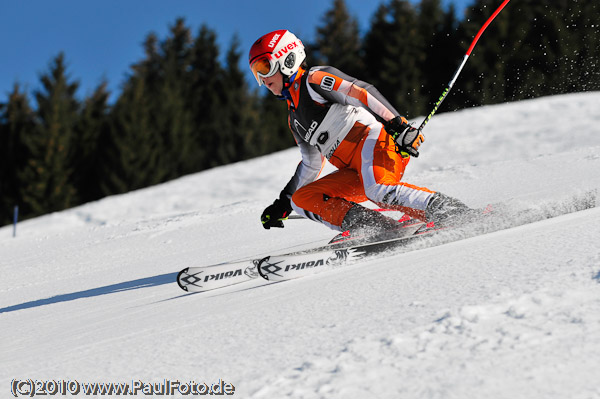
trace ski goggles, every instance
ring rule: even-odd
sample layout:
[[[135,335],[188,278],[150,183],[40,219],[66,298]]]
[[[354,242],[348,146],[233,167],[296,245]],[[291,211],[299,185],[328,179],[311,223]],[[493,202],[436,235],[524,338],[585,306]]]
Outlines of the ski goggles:
[[[273,76],[277,72],[278,62],[273,60],[269,57],[265,55],[260,57],[251,63],[250,68],[259,85],[263,85],[262,84],[261,78],[267,78]]]

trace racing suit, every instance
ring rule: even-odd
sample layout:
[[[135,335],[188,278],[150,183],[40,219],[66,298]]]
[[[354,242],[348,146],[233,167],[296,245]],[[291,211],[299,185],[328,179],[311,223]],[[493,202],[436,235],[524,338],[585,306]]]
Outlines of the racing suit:
[[[282,93],[287,102],[289,111],[289,126],[301,151],[302,159],[293,176],[281,193],[291,199],[291,206],[298,213],[312,220],[320,222],[335,230],[341,231],[344,218],[349,210],[358,203],[369,200],[382,207],[401,211],[424,221],[426,207],[435,191],[401,182],[402,176],[410,158],[399,155],[395,150],[395,144],[384,128],[382,124],[400,115],[377,90],[374,86],[351,77],[330,66],[316,66],[308,70],[301,69],[292,77],[289,85]],[[326,159],[339,170],[318,179]]]

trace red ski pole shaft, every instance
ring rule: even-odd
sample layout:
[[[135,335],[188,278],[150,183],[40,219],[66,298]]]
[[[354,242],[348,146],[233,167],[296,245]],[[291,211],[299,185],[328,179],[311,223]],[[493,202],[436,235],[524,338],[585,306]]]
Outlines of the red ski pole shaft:
[[[468,59],[471,53],[477,42],[485,30],[495,17],[497,16],[510,0],[504,0],[503,2],[488,19],[478,32],[464,56],[462,62],[456,71],[453,77],[439,98],[434,107],[431,113],[427,116],[418,129],[421,132],[425,126],[437,111],[441,104],[447,96],[457,79]]]

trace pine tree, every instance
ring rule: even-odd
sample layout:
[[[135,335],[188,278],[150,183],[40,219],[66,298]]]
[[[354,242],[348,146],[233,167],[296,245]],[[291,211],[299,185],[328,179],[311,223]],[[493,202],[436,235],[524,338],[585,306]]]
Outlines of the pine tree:
[[[186,96],[191,57],[190,53],[192,42],[190,30],[186,27],[183,19],[179,17],[170,30],[170,35],[162,44],[160,68],[161,72],[157,85],[158,92],[151,95],[154,100],[152,115],[154,123],[162,142],[161,164],[166,173],[165,178],[171,179],[193,171],[193,152],[192,137],[194,129],[192,112],[188,106]]]
[[[589,0],[576,1],[564,0],[524,0],[509,4],[488,28],[476,48],[464,72],[473,78],[467,81],[463,94],[465,103],[472,105],[516,100],[583,90],[584,86],[594,81],[594,70],[597,83],[600,75],[596,66],[599,53],[598,24],[600,20],[597,3]],[[465,21],[461,24],[465,37],[465,48],[481,25],[494,10],[497,5],[493,1],[479,0],[469,12]],[[580,67],[587,63],[586,68]]]
[[[383,68],[387,63],[384,56],[386,53],[386,40],[390,31],[388,19],[388,7],[382,3],[377,9],[371,21],[370,28],[365,37],[363,43],[365,58],[366,80],[376,86],[385,95],[391,94],[386,90],[387,70]]]
[[[220,94],[221,98],[220,126],[219,135],[220,141],[216,159],[219,164],[234,162],[254,156],[256,152],[256,143],[254,142],[256,134],[255,126],[258,118],[256,112],[251,103],[245,76],[239,66],[241,54],[239,50],[239,39],[235,35],[226,54],[226,67],[223,77],[223,89]]]
[[[29,101],[25,93],[21,92],[19,85],[15,84],[6,104],[0,105],[0,219],[0,226],[11,222],[12,211],[14,206],[20,206],[20,214],[26,217],[29,211],[26,206],[24,207],[21,199],[24,186],[23,173],[29,157],[28,150],[24,143],[25,138],[31,135],[35,130],[34,113],[30,106]]]
[[[103,196],[101,185],[104,177],[102,173],[102,164],[105,160],[104,155],[106,148],[109,132],[109,110],[108,99],[110,94],[107,90],[107,82],[103,82],[96,89],[91,96],[85,99],[76,125],[76,134],[72,144],[75,149],[73,160],[73,172],[72,181],[77,191],[80,202],[87,202],[99,199]]]
[[[576,0],[572,1],[560,0],[556,3],[557,8],[552,18],[564,21],[564,28],[560,33],[561,48],[563,53],[560,60],[560,69],[563,74],[561,82],[553,82],[554,90],[562,92],[570,92],[600,90],[600,34],[600,4],[594,0]]]
[[[258,146],[258,156],[292,147],[295,143],[288,124],[288,117],[286,103],[269,93],[262,96],[256,96],[256,101],[260,102],[259,108],[258,137],[256,141]]]
[[[424,100],[421,94],[422,74],[418,67],[422,63],[423,47],[423,40],[419,33],[416,9],[407,0],[391,0],[389,4],[380,6],[371,22],[371,27],[365,39],[366,68],[370,77],[368,81],[376,86],[400,113],[409,117],[421,114],[424,110]]]
[[[419,9],[419,32],[424,41],[424,53],[419,66],[422,76],[422,93],[428,106],[435,103],[451,78],[453,72],[459,64],[463,55],[457,36],[458,23],[456,19],[454,5],[450,5],[446,12],[442,9],[440,0],[422,0]],[[448,109],[448,103],[445,108],[439,110],[438,113]]]
[[[70,83],[67,75],[64,54],[60,53],[51,63],[49,72],[41,77],[42,89],[34,92],[37,104],[36,122],[36,129],[25,140],[30,156],[23,174],[26,184],[23,193],[22,201],[34,215],[65,209],[77,203],[76,192],[71,180],[73,172],[72,161],[75,149],[72,145],[78,116],[79,104],[75,97],[75,93],[78,87],[78,83]]]
[[[468,106],[475,106],[486,104],[502,102],[504,98],[505,84],[506,62],[515,43],[510,41],[508,37],[509,33],[515,30],[515,22],[509,18],[508,13],[501,12],[494,20],[485,31],[485,35],[481,37],[472,53],[462,73],[466,78],[461,80],[460,88],[461,102]],[[481,27],[498,6],[497,2],[493,0],[477,0],[474,5],[467,10],[465,19],[461,25],[460,32],[462,39],[461,43],[464,54]]]
[[[157,47],[158,40],[154,34],[149,34],[144,43],[145,59],[132,67],[133,73],[128,79],[119,98],[112,108],[110,116],[110,129],[105,156],[106,161],[103,166],[103,176],[102,191],[107,194],[121,193],[159,183],[165,180],[168,172],[161,163],[162,141],[152,118],[154,95],[158,92],[157,85],[160,75],[160,58]]]
[[[362,47],[357,18],[350,16],[344,0],[333,0],[331,9],[327,11],[322,20],[321,25],[317,27],[316,42],[312,47],[316,53],[313,57],[315,62],[321,65],[331,65],[352,76],[359,78],[364,75],[364,69],[363,58],[361,52]]]
[[[187,102],[193,113],[194,132],[193,137],[194,141],[193,148],[195,149],[193,170],[202,170],[217,165],[214,155],[218,150],[221,132],[220,122],[221,102],[220,93],[224,90],[223,81],[223,68],[219,61],[219,50],[216,40],[216,33],[203,24],[194,42],[191,51],[191,69],[188,80]]]
[[[502,57],[506,58],[505,95],[500,101],[507,101],[536,97],[558,93],[553,87],[553,81],[562,81],[565,77],[565,69],[560,66],[564,51],[562,44],[561,31],[566,33],[562,18],[555,18],[556,6],[549,1],[540,2],[525,0],[508,9],[505,18],[510,18],[510,29],[507,33],[506,44],[516,44],[513,50]]]

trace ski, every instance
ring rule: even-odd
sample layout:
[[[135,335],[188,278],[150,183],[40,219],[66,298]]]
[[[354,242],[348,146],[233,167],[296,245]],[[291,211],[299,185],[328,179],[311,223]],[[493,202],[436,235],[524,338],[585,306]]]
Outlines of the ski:
[[[577,198],[564,209],[552,203],[521,209],[514,209],[504,204],[491,204],[481,210],[481,215],[466,220],[458,221],[452,226],[440,227],[410,219],[404,220],[400,229],[389,233],[387,238],[372,238],[348,237],[343,233],[335,237],[328,244],[314,248],[246,260],[207,266],[185,268],[178,274],[177,281],[180,287],[187,292],[203,292],[255,280],[274,282],[297,278],[335,268],[342,265],[356,262],[372,256],[396,252],[403,247],[433,235],[438,237],[425,246],[439,245],[539,221],[568,213],[596,207],[597,195],[594,191]]]
[[[344,240],[342,234],[335,237],[328,245],[308,250],[279,255],[265,257],[258,262],[257,270],[261,277],[269,281],[281,281],[300,277],[333,268],[387,252],[392,252],[423,238],[447,230],[453,230],[459,226],[463,227],[482,221],[491,216],[493,207],[489,204],[486,208],[482,209],[480,217],[474,217],[470,220],[463,220],[454,227],[437,227],[432,223],[426,223],[410,218],[400,220],[402,226],[399,230],[387,233],[377,238],[369,237],[364,239],[360,238]]]
[[[438,229],[431,223],[427,224],[411,218],[399,220],[401,226],[398,230],[385,233],[375,237],[371,236],[363,237],[349,237],[346,233],[342,233],[333,238],[330,242],[324,245],[307,249],[257,258],[206,266],[188,267],[180,271],[177,277],[177,282],[181,289],[187,292],[203,292],[251,281],[259,277],[272,282],[296,278],[315,273],[322,270],[356,262],[365,258],[397,249],[422,238],[446,229]]]
[[[254,260],[249,260],[207,266],[193,267],[187,267],[179,272],[177,278],[177,282],[180,288],[187,292],[202,292],[216,289],[249,281],[259,277],[257,269],[259,260]]]
[[[369,257],[382,254],[386,252],[396,250],[414,241],[436,232],[432,229],[424,232],[417,231],[412,234],[389,239],[371,242],[351,244],[345,243],[329,245],[310,250],[280,255],[268,256],[258,261],[257,270],[261,277],[271,282],[287,280],[301,277],[347,264],[351,264]]]
[[[336,237],[325,245],[303,250],[272,256],[273,259],[279,258],[296,259],[301,265],[297,269],[302,270],[326,264],[341,264],[362,257],[363,252],[373,253],[377,247],[389,246],[393,242],[397,242],[401,239],[407,239],[417,235],[418,229],[425,225],[422,223],[413,223],[395,233],[396,237],[386,240],[380,240],[375,243],[368,243],[366,238],[357,237],[340,239]],[[180,288],[187,292],[202,292],[221,288],[254,280],[259,276],[259,264],[264,263],[269,257],[263,257],[213,265],[194,267],[188,267],[180,271],[177,277],[177,282]],[[330,257],[339,258],[334,262]],[[265,275],[270,274],[265,271]]]

